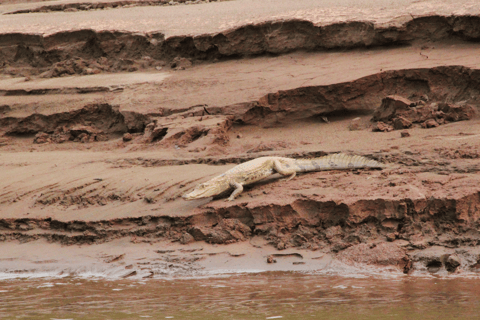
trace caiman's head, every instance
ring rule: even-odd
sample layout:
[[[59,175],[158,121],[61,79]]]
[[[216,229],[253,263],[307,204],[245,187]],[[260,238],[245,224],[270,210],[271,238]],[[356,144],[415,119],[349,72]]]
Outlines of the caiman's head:
[[[211,180],[201,184],[197,185],[193,191],[182,196],[186,200],[190,200],[204,198],[212,197],[217,195],[229,189],[229,185],[221,181],[215,179]]]

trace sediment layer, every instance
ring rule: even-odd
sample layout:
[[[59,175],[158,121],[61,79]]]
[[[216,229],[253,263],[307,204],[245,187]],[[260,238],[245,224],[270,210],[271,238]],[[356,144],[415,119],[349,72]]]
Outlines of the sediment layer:
[[[11,135],[44,132],[52,133],[59,126],[78,124],[87,125],[96,117],[95,121],[112,122],[111,116],[120,117],[119,124],[113,129],[113,124],[96,126],[101,130],[111,133],[143,132],[148,123],[155,120],[157,128],[180,127],[182,131],[188,127],[200,125],[201,120],[210,119],[214,124],[221,123],[227,131],[231,125],[228,121],[243,125],[253,125],[265,127],[307,119],[318,116],[325,116],[342,114],[369,114],[381,105],[382,99],[390,95],[399,95],[415,101],[421,99],[439,102],[466,103],[478,109],[478,98],[480,94],[480,70],[458,66],[446,66],[442,67],[388,71],[368,76],[349,82],[323,86],[309,86],[269,93],[256,101],[243,102],[224,106],[194,106],[187,108],[171,110],[163,107],[160,112],[144,115],[134,112],[118,111],[118,105],[115,112],[108,104],[87,106],[74,111],[46,115],[36,114],[26,117],[8,117],[12,107],[3,105],[3,115],[0,119],[1,130]],[[188,118],[192,119],[192,124],[180,123]],[[39,89],[28,94],[42,93]],[[83,120],[82,115],[90,115]],[[72,89],[66,88],[67,94]],[[168,137],[165,132],[162,137]]]
[[[49,35],[12,33],[0,35],[0,52],[4,61],[1,73],[15,75],[41,75],[45,77],[54,77],[66,74],[92,74],[101,72],[134,71],[141,69],[160,67],[176,58],[186,58],[196,61],[210,61],[271,54],[280,54],[298,50],[318,51],[389,46],[408,45],[416,42],[441,41],[456,39],[475,42],[480,39],[480,18],[476,16],[428,16],[415,18],[399,26],[377,26],[372,22],[356,21],[346,22],[323,26],[316,26],[312,22],[299,20],[273,21],[244,26],[214,34],[194,36],[176,36],[167,38],[160,32],[144,34],[114,31],[74,30],[61,32]]]

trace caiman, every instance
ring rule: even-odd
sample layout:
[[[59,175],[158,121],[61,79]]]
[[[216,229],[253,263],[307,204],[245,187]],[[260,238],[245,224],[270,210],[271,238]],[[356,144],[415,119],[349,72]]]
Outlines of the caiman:
[[[384,169],[385,165],[379,162],[361,156],[338,153],[340,154],[333,154],[318,158],[308,159],[297,159],[281,157],[262,157],[251,160],[236,166],[222,174],[196,186],[194,190],[184,195],[183,198],[189,200],[211,197],[233,190],[227,200],[232,202],[243,190],[243,186],[257,182],[274,174],[278,173],[285,177],[287,181],[293,179],[297,173],[315,171],[348,169],[371,168]]]

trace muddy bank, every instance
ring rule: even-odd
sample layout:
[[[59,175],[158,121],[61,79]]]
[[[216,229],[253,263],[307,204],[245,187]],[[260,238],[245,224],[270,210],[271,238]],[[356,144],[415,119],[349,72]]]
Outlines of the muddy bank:
[[[126,240],[131,246],[141,243],[162,246],[167,243],[188,247],[199,243],[222,246],[238,244],[262,248],[261,263],[273,264],[284,254],[297,254],[293,250],[318,252],[347,264],[361,263],[381,267],[391,267],[406,273],[414,271],[476,272],[480,259],[479,245],[480,191],[478,187],[479,168],[475,124],[470,120],[478,107],[480,73],[476,69],[455,66],[382,72],[353,81],[325,86],[310,86],[268,94],[256,101],[218,107],[200,105],[176,109],[164,108],[146,115],[107,104],[93,104],[68,112],[10,117],[11,107],[3,105],[0,122],[10,144],[27,139],[40,146],[60,144],[69,150],[75,142],[96,145],[102,151],[111,142],[117,150],[137,146],[174,152],[176,157],[151,158],[144,156],[80,160],[68,158],[65,165],[47,157],[44,164],[36,157],[20,162],[3,158],[7,182],[0,196],[3,216],[0,220],[0,240],[5,243],[34,243],[45,240],[51,244],[93,246]],[[293,157],[321,156],[328,153],[322,150],[329,139],[320,140],[316,150],[291,150],[292,143],[277,138],[284,126],[314,119],[313,124],[324,123],[329,134],[329,119],[341,119],[347,140],[365,130],[385,141],[387,148],[368,153],[357,149],[350,151],[387,163],[389,168],[382,171],[339,171],[304,174],[287,183],[273,179],[245,188],[246,192],[236,201],[227,204],[222,198],[196,201],[187,204],[180,198],[183,193],[216,172],[224,172],[223,168],[195,168],[200,164],[222,165],[242,162],[269,153]],[[399,117],[412,122],[416,116],[425,121],[442,117],[445,121],[440,128],[410,130],[413,136],[431,137],[430,130],[445,128],[452,142],[439,144],[434,140],[421,144],[421,150],[414,150],[414,140],[372,131],[373,121],[393,121]],[[269,142],[265,136],[256,147],[246,145],[241,154],[233,141],[242,140],[242,133],[232,133],[244,127],[244,133],[268,127],[277,139]],[[465,118],[452,119],[448,112],[459,109],[454,104],[468,107],[472,114]],[[196,262],[194,254],[182,258],[178,265]],[[351,115],[362,115],[358,127],[352,127]],[[68,173],[68,179],[55,179],[59,172]],[[457,120],[464,120],[465,126],[451,127]],[[391,147],[391,140],[402,147]],[[308,129],[301,136],[312,135]],[[440,104],[441,108],[434,109],[432,104]]]
[[[375,266],[389,266],[398,268],[406,273],[414,270],[436,272],[443,268],[449,272],[461,271],[476,272],[480,263],[480,234],[477,229],[479,224],[480,191],[478,187],[469,194],[442,197],[439,192],[427,199],[421,197],[397,199],[380,197],[380,198],[348,200],[327,200],[321,195],[302,196],[300,200],[291,198],[287,201],[276,201],[267,196],[261,200],[259,195],[252,201],[229,205],[218,202],[202,206],[195,214],[181,217],[163,216],[144,216],[140,218],[117,219],[101,221],[60,221],[53,219],[0,219],[0,240],[6,242],[17,241],[21,243],[43,240],[64,245],[96,245],[125,238],[134,246],[138,242],[163,247],[162,243],[175,242],[186,246],[205,242],[211,244],[253,243],[256,247],[267,249],[274,255],[283,256],[282,251],[305,250],[331,255],[346,263],[364,263]],[[37,206],[46,207],[56,205],[102,206],[101,197],[75,198],[66,194],[47,200],[40,197],[37,201]],[[443,188],[454,188],[454,186],[444,182]],[[119,201],[135,201],[132,199],[115,199]],[[436,182],[423,180],[425,185]]]
[[[22,247],[31,263],[23,270],[38,271],[36,260],[54,270],[67,270],[59,256],[68,252],[98,254],[101,267],[123,277],[150,278],[168,269],[177,274],[199,270],[208,259],[216,267],[226,264],[272,270],[312,270],[360,264],[395,272],[476,273],[480,264],[479,214],[480,210],[478,124],[479,70],[462,66],[433,66],[416,62],[421,68],[385,71],[396,66],[388,63],[368,68],[355,80],[323,80],[307,86],[323,72],[322,64],[333,63],[330,73],[350,73],[355,67],[346,57],[342,63],[311,56],[314,71],[304,69],[307,78],[268,89],[247,82],[239,83],[200,73],[197,79],[186,78],[128,87],[97,86],[85,89],[78,87],[5,89],[0,92],[9,101],[31,99],[24,105],[2,103],[0,107],[0,146],[5,153],[0,154],[0,241],[4,270],[20,270]],[[200,62],[263,56],[261,71],[278,62],[277,69],[295,79],[298,74],[282,68],[286,64],[302,65],[304,56],[274,61],[276,55],[299,50],[314,52],[377,47],[416,48],[415,59],[429,60],[447,53],[452,61],[456,59],[448,45],[469,42],[470,54],[480,38],[478,16],[427,16],[390,26],[358,21],[319,26],[303,20],[276,21],[249,25],[211,35],[166,37],[163,33],[138,34],[116,31],[73,30],[47,35],[9,34],[0,35],[0,53],[4,58],[3,73],[15,76],[24,75],[27,84],[43,78],[150,69],[187,69]],[[180,197],[198,184],[233,167],[237,163],[267,155],[295,157],[319,156],[338,151],[369,157],[388,164],[384,171],[357,170],[308,173],[289,181],[279,181],[276,176],[247,188],[237,200],[226,203],[222,197],[186,202]],[[230,96],[221,104],[208,104],[201,100],[186,104],[175,103],[176,95],[186,94],[192,85],[201,89],[203,97],[243,90],[255,93],[241,100]],[[38,99],[55,96],[56,102],[82,94],[104,93],[97,102],[83,102],[59,113],[49,106],[38,113]],[[33,259],[37,248],[52,250],[48,259]],[[205,81],[226,83],[212,92],[203,88]],[[371,132],[380,123],[402,131]],[[382,52],[358,50],[364,54],[376,61]],[[113,104],[115,91],[132,96]],[[240,65],[226,73],[251,72]],[[85,263],[71,256],[65,264]],[[443,51],[433,51],[435,43],[443,44]],[[393,58],[400,60],[404,53],[397,51]]]
[[[369,113],[380,107],[382,99],[390,95],[398,95],[416,101],[422,98],[428,101],[457,103],[461,102],[468,103],[478,109],[478,105],[475,97],[479,96],[478,86],[480,79],[480,73],[476,70],[457,66],[426,69],[420,69],[389,71],[362,78],[352,82],[323,86],[314,86],[281,91],[267,95],[259,100],[257,105],[246,112],[242,120],[246,123],[253,123],[259,125],[270,125],[280,122],[287,122],[309,117],[334,115],[340,113]]]
[[[195,185],[200,178],[193,177],[167,184],[158,182],[133,191],[120,190],[115,181],[98,177],[89,181],[64,187],[56,185],[24,192],[21,196],[8,192],[1,195],[1,205],[14,208],[18,202],[27,201],[31,205],[22,219],[10,218],[1,220],[2,240],[26,242],[44,240],[65,245],[82,244],[98,244],[124,238],[135,238],[134,242],[156,243],[162,241],[178,242],[184,245],[201,242],[221,245],[250,241],[257,237],[264,239],[267,246],[280,250],[298,248],[338,255],[340,260],[378,265],[393,265],[407,272],[416,268],[443,267],[454,273],[460,265],[470,271],[480,258],[474,249],[480,242],[478,209],[480,205],[480,193],[476,182],[480,168],[474,160],[480,156],[475,150],[475,134],[460,133],[459,139],[472,137],[467,144],[458,149],[439,146],[433,142],[427,154],[409,151],[382,150],[366,155],[389,164],[392,168],[382,171],[335,172],[326,176],[317,173],[300,177],[285,187],[269,182],[246,188],[248,193],[233,204],[227,204],[221,201],[201,202],[180,216],[166,214],[183,205],[180,195]],[[188,166],[194,164],[213,164],[218,165],[244,162],[271,151],[290,157],[310,157],[326,155],[324,151],[290,152],[287,144],[264,142],[242,154],[212,157],[202,156],[208,148],[228,147],[232,137],[232,126],[266,126],[303,120],[317,116],[334,117],[342,114],[376,111],[370,119],[389,121],[396,115],[405,120],[418,116],[424,121],[439,116],[433,110],[398,96],[386,96],[395,93],[426,103],[445,101],[469,106],[470,110],[475,110],[479,84],[478,70],[461,67],[440,67],[436,68],[391,71],[365,77],[348,83],[286,90],[267,95],[255,102],[215,108],[200,106],[176,110],[163,109],[157,114],[144,115],[133,112],[124,112],[108,104],[89,105],[76,111],[43,115],[35,114],[26,118],[0,117],[7,135],[14,137],[37,134],[32,142],[39,144],[78,142],[100,144],[109,137],[123,141],[118,147],[137,144],[197,153],[199,156],[173,159],[153,159],[138,157],[104,161],[110,168],[121,169],[135,167],[153,168],[181,165],[188,171]],[[131,203],[160,212],[155,215],[143,214],[139,217],[87,220],[78,219],[28,218],[30,213],[88,210],[105,207],[115,210]],[[353,132],[370,128],[349,126],[343,129]],[[426,258],[421,251],[440,247]],[[166,203],[174,205],[166,210],[156,206]],[[447,260],[454,253],[458,263]],[[458,255],[456,249],[465,247],[464,252]],[[470,117],[447,121],[468,120]],[[3,112],[8,115],[8,105]]]
[[[235,125],[251,125],[267,127],[309,119],[327,119],[331,116],[362,114],[369,114],[377,110],[371,121],[392,123],[382,130],[375,128],[379,131],[391,131],[395,125],[397,129],[406,129],[411,127],[413,122],[420,122],[426,127],[438,126],[437,120],[442,123],[472,119],[478,112],[478,98],[480,94],[480,71],[460,66],[443,67],[389,71],[368,76],[354,81],[324,86],[310,86],[270,93],[255,101],[239,103],[225,106],[213,106],[199,105],[178,109],[159,108],[157,112],[144,115],[133,111],[120,111],[118,106],[113,107],[108,104],[93,104],[74,111],[44,115],[36,113],[27,117],[12,117],[8,115],[13,109],[7,105],[2,106],[0,117],[1,131],[10,136],[41,133],[56,134],[64,134],[65,128],[79,125],[90,127],[92,132],[97,131],[108,134],[138,133],[141,135],[129,136],[124,140],[140,144],[159,143],[164,147],[176,146],[182,148],[190,147],[190,152],[205,151],[204,146],[221,145],[229,145],[230,139],[227,133]],[[394,103],[384,105],[391,95],[396,95]],[[353,123],[349,130],[365,129]],[[394,109],[397,104],[406,110],[400,111]],[[266,151],[275,147],[262,146]],[[33,94],[44,91],[37,89]]]
[[[112,106],[108,104],[91,104],[80,109],[69,112],[55,113],[50,115],[34,114],[25,118],[7,117],[0,118],[0,126],[2,126],[6,135],[30,135],[42,132],[52,134],[66,134],[66,130],[74,131],[73,127],[82,127],[83,129],[104,134],[111,134],[143,132],[147,124],[151,122],[148,116],[133,112],[119,112],[119,106]]]
[[[337,171],[304,174],[288,182],[270,180],[247,187],[241,197],[233,202],[224,202],[222,198],[201,200],[186,203],[179,197],[207,175],[205,167],[200,170],[187,162],[175,168],[170,164],[139,158],[128,161],[106,161],[92,160],[69,163],[58,169],[50,161],[43,175],[50,178],[58,170],[72,173],[86,167],[74,177],[46,186],[42,177],[32,177],[30,190],[11,180],[0,196],[0,204],[5,215],[0,221],[0,239],[5,243],[33,243],[43,240],[64,245],[98,245],[122,239],[134,247],[138,242],[163,247],[170,242],[187,249],[193,245],[219,245],[240,244],[261,248],[276,260],[275,254],[297,250],[326,254],[348,264],[359,263],[383,267],[394,267],[407,273],[416,270],[459,272],[476,272],[478,268],[480,235],[478,231],[480,206],[480,190],[478,186],[479,164],[475,158],[449,153],[447,148],[437,146],[428,158],[424,152],[399,151],[395,149],[368,155],[389,164],[391,168],[380,171]],[[172,183],[171,178],[153,170],[160,165],[167,172],[177,171],[177,176]],[[124,218],[101,218],[102,214],[110,212],[118,217],[121,210],[127,211]],[[457,150],[469,150],[468,142],[478,141],[467,136],[458,137],[467,143]],[[36,172],[35,165],[22,162],[23,172]],[[268,262],[267,256],[260,258],[262,263]],[[226,171],[222,167],[207,170]],[[131,170],[140,166],[143,171]],[[136,181],[130,182],[132,176],[136,177]]]
[[[373,47],[406,45],[435,41],[448,41],[454,39],[476,42],[480,37],[480,18],[473,16],[427,16],[412,19],[400,26],[378,26],[370,22],[354,21],[316,27],[312,22],[299,20],[273,21],[245,26],[215,34],[192,36],[176,36],[167,38],[160,32],[144,34],[115,31],[104,31],[82,30],[66,31],[49,35],[21,34],[0,34],[0,52],[4,58],[1,73],[16,76],[30,76],[53,77],[76,74],[94,74],[104,72],[133,71],[165,67],[184,68],[196,62],[274,54],[280,54],[299,50],[318,51]],[[181,58],[189,60],[181,64],[174,61]]]

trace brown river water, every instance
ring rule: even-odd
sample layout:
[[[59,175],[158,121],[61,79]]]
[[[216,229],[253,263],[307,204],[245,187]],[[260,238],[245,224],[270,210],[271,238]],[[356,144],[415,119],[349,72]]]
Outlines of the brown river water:
[[[480,319],[480,279],[397,276],[379,278],[371,277],[344,277],[293,272],[269,272],[227,275],[204,278],[178,279],[173,278],[167,280],[153,279],[146,281],[120,280],[116,281],[73,278],[69,277],[0,280],[0,319],[285,319]]]

